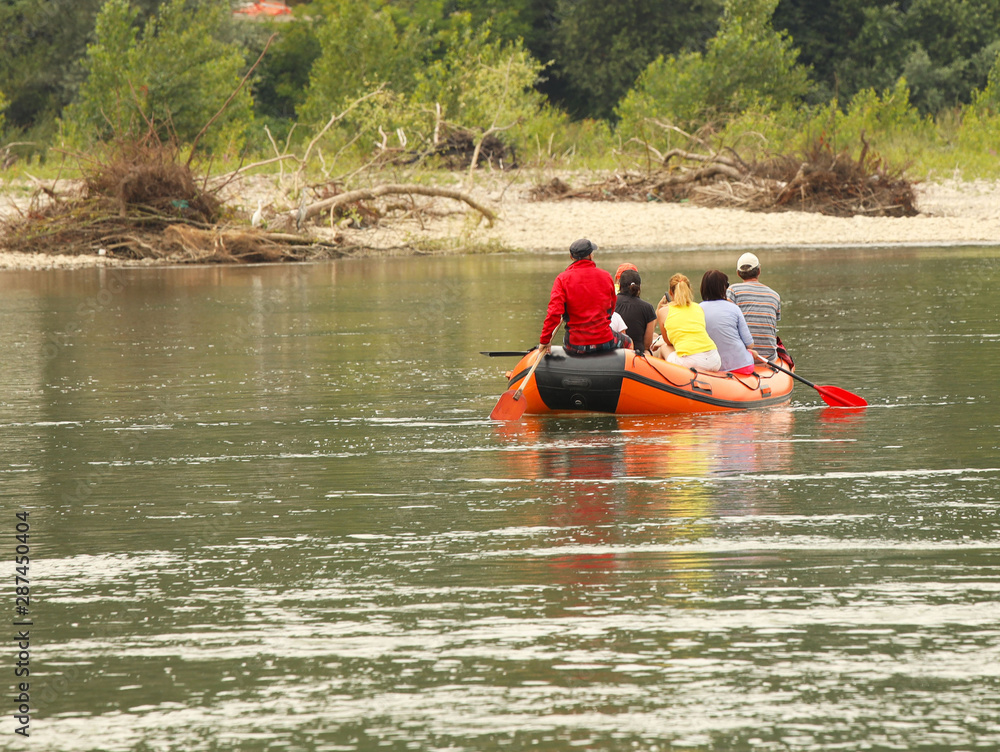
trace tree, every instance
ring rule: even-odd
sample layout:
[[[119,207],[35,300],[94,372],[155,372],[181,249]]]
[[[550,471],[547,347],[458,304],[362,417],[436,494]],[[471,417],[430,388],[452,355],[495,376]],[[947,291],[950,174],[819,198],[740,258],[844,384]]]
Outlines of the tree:
[[[75,67],[86,46],[101,0],[52,0],[45,2],[30,0],[9,0],[0,4],[0,78],[9,99],[7,114],[10,126],[23,130],[31,129],[57,116],[72,97],[78,77]]]
[[[634,84],[638,75],[657,57],[700,50],[715,30],[721,8],[721,0],[623,0],[610,4],[602,0],[558,0],[553,11],[550,49],[535,52],[540,60],[555,59],[548,74],[552,79],[545,88],[576,117],[613,118],[615,105]]]
[[[789,31],[802,50],[802,61],[813,68],[819,97],[824,100],[835,97],[845,102],[863,89],[872,88],[879,90],[891,87],[900,76],[905,76],[912,90],[913,103],[925,114],[968,102],[972,91],[983,87],[1000,43],[1000,4],[993,0],[833,0],[819,4],[811,0],[781,0],[775,12],[774,26]]]
[[[740,112],[752,104],[768,100],[775,106],[798,103],[811,89],[808,69],[798,63],[799,52],[787,32],[774,31],[771,19],[778,0],[727,0],[719,32],[708,43],[704,58],[708,66],[709,76],[705,82],[707,110],[727,114]]]
[[[414,26],[399,30],[388,14],[368,4],[351,0],[335,0],[329,7],[335,12],[325,21],[320,37],[323,51],[313,68],[308,96],[301,117],[312,126],[327,122],[325,139],[339,141],[340,147],[357,140],[363,150],[370,151],[372,142],[386,148],[392,133],[392,146],[426,154],[439,147],[443,122],[466,129],[480,142],[486,136],[507,132],[512,139],[514,130],[539,113],[545,98],[534,89],[542,66],[531,57],[520,42],[506,42],[492,37],[490,24],[475,25],[469,13],[454,13],[431,37],[418,35]]]
[[[0,4],[0,77],[9,98],[9,125],[21,131],[46,131],[76,95],[84,73],[80,64],[93,37],[96,17],[105,0],[6,0]],[[132,0],[140,21],[153,15],[164,0]]]
[[[239,86],[245,62],[241,49],[218,39],[221,28],[230,18],[226,0],[212,0],[191,11],[183,0],[170,0],[138,33],[138,13],[124,0],[108,0],[97,19],[95,43],[88,46],[84,67],[87,76],[74,103],[66,112],[67,133],[78,143],[145,128],[147,120],[157,125],[161,136],[176,135],[182,142],[194,138]],[[245,87],[233,100],[205,143],[218,148],[237,140],[252,120],[252,99]]]
[[[321,124],[334,112],[379,84],[388,84],[397,90],[405,90],[412,80],[412,72],[406,64],[407,50],[390,15],[366,0],[329,0],[319,5],[325,15],[317,34],[321,51],[310,72],[308,92],[299,113],[301,119],[310,124]],[[408,65],[417,67],[411,58]]]
[[[259,115],[281,118],[294,119],[296,111],[305,101],[311,67],[322,51],[311,22],[296,20],[277,24],[278,36],[260,65],[253,90],[256,110]]]
[[[770,110],[799,104],[810,90],[809,71],[797,63],[798,54],[789,35],[773,30],[770,17],[778,0],[727,0],[719,32],[708,43],[704,54],[693,52],[677,57],[659,58],[647,68],[617,109],[621,121],[620,132],[630,136],[644,132],[643,123],[650,118],[663,119],[681,127],[697,127],[708,121],[725,119],[751,108]]]
[[[531,117],[542,105],[542,97],[533,89],[542,66],[532,58],[519,42],[508,43],[492,38],[490,24],[476,28],[467,14],[453,16],[454,26],[446,40],[446,50],[442,57],[423,66],[416,73],[416,83],[411,102],[430,110],[440,105],[442,118],[485,132],[492,128],[509,127]]]

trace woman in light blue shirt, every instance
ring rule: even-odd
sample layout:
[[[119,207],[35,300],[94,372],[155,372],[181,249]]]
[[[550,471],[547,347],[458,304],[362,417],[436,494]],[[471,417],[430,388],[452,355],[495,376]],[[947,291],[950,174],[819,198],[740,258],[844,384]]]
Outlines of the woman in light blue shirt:
[[[727,275],[719,270],[709,270],[703,276],[700,289],[707,331],[712,340],[716,343],[722,364],[720,370],[744,374],[752,373],[754,369],[754,359],[749,349],[754,343],[743,313],[736,304],[726,299],[726,293],[729,283]]]

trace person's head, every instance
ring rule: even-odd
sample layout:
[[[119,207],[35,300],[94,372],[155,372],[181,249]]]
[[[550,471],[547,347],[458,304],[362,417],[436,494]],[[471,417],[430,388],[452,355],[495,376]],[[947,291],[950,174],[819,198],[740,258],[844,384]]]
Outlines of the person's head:
[[[639,297],[641,289],[641,277],[637,270],[631,270],[627,269],[621,272],[619,279],[619,292],[634,297]]]
[[[737,263],[737,272],[740,278],[745,280],[756,279],[760,273],[760,263],[758,258],[752,253],[747,252],[740,256]]]
[[[623,272],[627,270],[638,271],[636,266],[630,263],[623,263],[617,268],[614,278],[614,282],[617,288],[620,286],[620,279]]]
[[[570,249],[570,254],[574,260],[580,260],[590,257],[593,251],[597,249],[597,245],[588,239],[578,239],[571,244]]]
[[[729,283],[727,275],[722,271],[713,269],[705,272],[701,281],[700,292],[703,301],[714,300],[725,300]]]
[[[693,303],[693,293],[691,288],[689,279],[683,274],[674,274],[669,281],[668,291],[674,305],[685,307]]]

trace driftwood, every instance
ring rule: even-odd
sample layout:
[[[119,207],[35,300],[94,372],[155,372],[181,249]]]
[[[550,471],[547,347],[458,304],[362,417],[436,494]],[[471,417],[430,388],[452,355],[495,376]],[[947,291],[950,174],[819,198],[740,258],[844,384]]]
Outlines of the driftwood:
[[[687,170],[679,174],[670,174],[657,180],[659,186],[678,186],[686,184],[702,182],[718,176],[726,177],[736,181],[741,181],[747,177],[746,173],[731,165],[720,162],[709,162],[706,166],[696,170]]]
[[[834,153],[826,142],[818,142],[802,156],[783,155],[757,162],[747,162],[736,153],[704,152],[675,149],[657,156],[663,166],[643,173],[617,173],[600,182],[576,189],[557,179],[533,189],[532,196],[535,200],[562,200],[576,198],[605,201],[670,201],[685,200],[707,206],[729,206],[754,211],[807,211],[836,216],[866,215],[899,217],[916,215],[914,184],[899,171],[889,168],[881,157],[873,153],[862,133],[862,147],[857,159],[845,152]]]
[[[160,252],[175,261],[194,262],[224,262],[251,263],[330,258],[345,255],[345,250],[335,243],[317,241],[307,237],[281,233],[272,233],[250,230],[199,229],[186,225],[171,225],[164,230]]]
[[[175,144],[163,144],[151,135],[147,139],[119,143],[102,159],[95,159],[85,166],[84,180],[74,190],[60,195],[41,183],[29,207],[0,221],[0,248],[51,255],[97,254],[129,259],[168,259],[174,262],[254,262],[327,258],[344,255],[350,251],[336,242],[321,242],[305,236],[286,233],[269,233],[253,228],[232,228],[223,225],[223,204],[214,191],[203,190],[203,183],[178,156]]]
[[[361,201],[369,201],[385,195],[418,195],[448,198],[463,201],[486,218],[489,226],[497,219],[496,213],[467,194],[459,190],[414,184],[385,184],[371,188],[348,191],[305,206],[303,220],[308,220],[325,211],[333,212],[339,207]]]

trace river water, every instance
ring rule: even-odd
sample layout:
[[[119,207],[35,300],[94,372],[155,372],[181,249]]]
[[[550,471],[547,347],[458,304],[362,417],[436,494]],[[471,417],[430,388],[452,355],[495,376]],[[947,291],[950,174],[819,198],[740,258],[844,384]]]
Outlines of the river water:
[[[552,279],[569,259],[545,254],[347,260],[316,265],[0,273],[1,560],[7,568],[6,614],[31,626],[9,628],[0,664],[11,685],[0,713],[0,748],[60,750],[942,750],[1000,749],[1000,395],[999,247],[761,251],[765,280],[784,296],[782,334],[804,378],[857,392],[872,404],[862,412],[828,409],[815,391],[799,382],[785,408],[707,416],[531,418],[509,425],[487,420],[514,360],[484,357],[479,350],[523,349],[535,343]],[[646,299],[657,299],[671,273],[733,267],[738,252],[598,254],[605,269],[630,260],[644,272]],[[14,583],[19,511],[30,526],[30,607],[16,615]],[[30,678],[14,679],[22,629],[30,631]],[[29,717],[18,722],[15,681],[28,681]],[[14,733],[27,719],[31,742]]]

